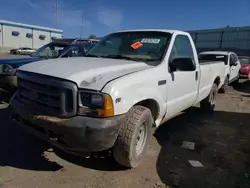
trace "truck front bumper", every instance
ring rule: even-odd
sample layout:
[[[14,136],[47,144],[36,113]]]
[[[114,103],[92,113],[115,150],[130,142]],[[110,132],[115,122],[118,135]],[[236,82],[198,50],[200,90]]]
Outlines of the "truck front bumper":
[[[5,89],[3,90],[11,91],[15,90],[15,89],[17,86],[17,77],[15,76],[4,75],[0,75],[0,88]]]
[[[110,118],[93,118],[80,116],[76,116],[71,118],[63,119],[57,117],[51,116],[47,116],[36,113],[33,109],[28,109],[28,106],[22,103],[14,96],[11,101],[10,107],[12,111],[12,118],[17,122],[23,127],[36,136],[50,143],[56,147],[70,153],[78,155],[82,153],[88,152],[92,152],[103,151],[112,148],[117,138],[120,127],[122,122],[124,118],[124,115],[117,116]]]

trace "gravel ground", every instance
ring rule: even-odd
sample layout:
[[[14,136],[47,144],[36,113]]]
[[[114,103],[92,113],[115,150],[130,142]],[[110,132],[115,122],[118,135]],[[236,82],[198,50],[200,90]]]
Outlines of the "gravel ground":
[[[219,94],[217,100],[217,105],[215,113],[211,115],[202,114],[198,107],[194,107],[163,125],[156,130],[143,164],[135,169],[127,170],[116,164],[112,157],[108,157],[106,153],[97,156],[86,159],[71,156],[59,151],[51,151],[50,146],[39,140],[29,135],[9,119],[10,114],[6,104],[0,104],[0,187],[4,188],[9,187],[13,188],[18,187],[26,188],[43,187],[64,188],[69,187],[80,188],[120,188],[147,188],[172,187],[174,186],[182,188],[250,188],[250,125],[249,121],[250,103],[250,81],[243,80],[241,84],[236,88],[230,87],[225,94]],[[184,150],[181,146],[183,140],[195,142],[195,151]],[[204,167],[200,168],[191,167],[187,160],[197,160],[201,162]]]

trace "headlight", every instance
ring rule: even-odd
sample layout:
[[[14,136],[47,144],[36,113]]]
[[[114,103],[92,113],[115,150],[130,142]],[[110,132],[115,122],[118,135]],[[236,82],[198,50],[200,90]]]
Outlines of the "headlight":
[[[14,74],[15,70],[11,65],[6,65],[8,64],[4,65],[3,65],[2,69],[2,73],[7,75],[11,75]]]
[[[78,92],[79,100],[79,105],[78,114],[81,115],[85,115],[99,117],[109,117],[114,116],[114,110],[112,98],[107,94],[106,94],[95,92],[80,91]]]

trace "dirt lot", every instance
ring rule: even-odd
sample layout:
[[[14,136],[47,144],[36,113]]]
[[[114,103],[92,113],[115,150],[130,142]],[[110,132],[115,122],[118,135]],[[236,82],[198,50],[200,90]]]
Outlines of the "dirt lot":
[[[218,95],[217,106],[216,112],[212,115],[206,115],[201,113],[197,107],[192,108],[185,113],[171,120],[156,130],[146,157],[143,164],[136,169],[128,170],[124,169],[115,163],[112,158],[105,155],[104,159],[100,153],[97,157],[92,157],[88,159],[82,159],[70,156],[58,151],[54,152],[50,150],[48,145],[29,135],[20,128],[9,119],[9,112],[5,104],[0,105],[0,183],[1,187],[21,187],[25,188],[44,187],[65,188],[63,187],[116,188],[137,188],[172,187],[173,185],[184,188],[250,188],[250,125],[249,121],[250,103],[250,81],[244,81],[237,89],[229,88],[226,94],[222,94]],[[196,146],[194,151],[186,150],[180,147],[184,140],[195,142]],[[190,166],[187,160],[198,160],[205,166],[202,168],[195,168]]]

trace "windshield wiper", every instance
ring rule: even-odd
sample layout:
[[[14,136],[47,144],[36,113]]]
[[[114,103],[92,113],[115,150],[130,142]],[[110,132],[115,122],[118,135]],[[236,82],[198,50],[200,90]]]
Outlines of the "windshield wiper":
[[[135,61],[140,62],[146,62],[141,60],[142,59],[132,58],[130,57],[117,54],[107,54],[109,55],[102,56],[100,57],[107,58],[122,59]]]

